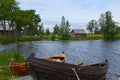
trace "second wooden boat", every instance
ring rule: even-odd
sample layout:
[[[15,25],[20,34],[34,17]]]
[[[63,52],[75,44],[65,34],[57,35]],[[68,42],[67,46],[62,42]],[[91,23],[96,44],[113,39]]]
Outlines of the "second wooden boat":
[[[13,59],[11,59],[9,65],[10,70],[13,75],[24,75],[28,74],[28,70],[27,63],[23,63],[15,62],[15,60]]]

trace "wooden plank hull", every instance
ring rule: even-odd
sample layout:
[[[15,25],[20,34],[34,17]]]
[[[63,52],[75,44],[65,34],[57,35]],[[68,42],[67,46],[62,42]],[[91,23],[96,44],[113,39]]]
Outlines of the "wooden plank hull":
[[[107,61],[100,63],[92,65],[85,65],[85,66],[70,64],[66,63],[62,63],[51,61],[46,60],[33,57],[34,55],[35,54],[31,54],[27,60],[27,62],[30,62],[29,67],[29,71],[31,75],[32,75],[35,80],[77,80],[76,76],[72,70],[71,68],[75,68],[76,72],[78,75],[80,79],[81,80],[104,80],[105,78],[106,73],[108,68],[108,63]]]
[[[27,65],[26,63],[21,63],[15,62],[15,61],[11,59],[10,63],[9,64],[10,70],[13,75],[24,75],[28,74],[28,70]]]

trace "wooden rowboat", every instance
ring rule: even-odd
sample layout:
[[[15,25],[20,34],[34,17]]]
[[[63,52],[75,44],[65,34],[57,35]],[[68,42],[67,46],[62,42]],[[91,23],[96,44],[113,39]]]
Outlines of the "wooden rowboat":
[[[9,65],[10,70],[13,75],[24,75],[28,74],[28,70],[27,65],[26,63],[19,63],[14,61],[16,60],[12,59],[11,58]]]
[[[47,60],[39,58],[35,58],[34,55],[36,55],[32,53],[27,59],[26,61],[30,63],[29,66],[28,71],[29,69],[29,72],[32,76],[34,80],[105,80],[106,73],[108,69],[108,61],[106,60],[103,62],[95,64],[89,65],[78,65],[66,63],[62,63],[54,61]]]
[[[65,62],[66,56],[63,51],[61,54],[56,55],[49,57],[43,59],[48,60],[59,62]]]

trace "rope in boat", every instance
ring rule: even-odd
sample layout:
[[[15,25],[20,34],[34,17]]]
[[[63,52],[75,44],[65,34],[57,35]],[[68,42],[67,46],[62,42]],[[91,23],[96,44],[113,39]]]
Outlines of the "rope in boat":
[[[72,68],[71,66],[71,68],[77,78],[77,80],[81,80],[80,79],[75,69],[76,68]]]

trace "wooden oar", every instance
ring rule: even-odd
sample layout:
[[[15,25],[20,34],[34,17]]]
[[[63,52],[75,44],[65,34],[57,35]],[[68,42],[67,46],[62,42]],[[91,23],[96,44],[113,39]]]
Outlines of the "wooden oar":
[[[76,68],[71,68],[76,76],[77,78],[77,80],[81,80],[80,79],[75,69]]]

